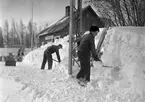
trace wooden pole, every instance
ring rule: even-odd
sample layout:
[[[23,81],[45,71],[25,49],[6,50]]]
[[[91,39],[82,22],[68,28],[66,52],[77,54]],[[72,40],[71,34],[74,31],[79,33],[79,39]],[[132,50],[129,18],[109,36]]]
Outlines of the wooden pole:
[[[80,34],[81,36],[83,31],[82,26],[82,0],[78,0],[80,1],[80,26],[79,24],[80,28]]]
[[[73,12],[73,0],[70,0],[70,17],[69,30],[69,67],[68,65],[69,69],[68,67],[69,70],[68,71],[69,75],[72,75],[72,42],[73,28],[73,14],[72,16]]]
[[[78,25],[79,33],[79,38],[81,36],[83,28],[82,30],[82,0],[78,0],[78,13],[79,17],[78,15],[79,19]]]

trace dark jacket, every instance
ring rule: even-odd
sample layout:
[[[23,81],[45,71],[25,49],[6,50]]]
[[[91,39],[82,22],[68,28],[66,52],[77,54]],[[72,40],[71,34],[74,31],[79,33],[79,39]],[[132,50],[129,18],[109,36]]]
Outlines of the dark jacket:
[[[21,47],[18,51],[17,56],[24,56],[24,51]]]
[[[83,35],[80,39],[77,44],[78,44],[78,52],[79,52],[81,57],[83,58],[87,58],[91,56],[91,53],[92,55],[94,59],[94,60],[98,61],[99,59],[97,54],[95,50],[95,48],[94,37],[92,33],[88,33],[90,34]]]
[[[58,46],[54,45],[50,46],[44,51],[50,54],[54,54],[52,53],[56,52],[57,58],[59,62],[61,61],[59,53],[59,49]]]

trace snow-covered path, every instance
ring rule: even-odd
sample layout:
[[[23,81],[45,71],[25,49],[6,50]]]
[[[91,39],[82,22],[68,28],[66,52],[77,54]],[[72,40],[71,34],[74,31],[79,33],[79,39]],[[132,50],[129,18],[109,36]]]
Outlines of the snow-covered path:
[[[91,83],[90,82],[86,88],[79,86],[73,78],[69,78],[69,76],[65,73],[55,69],[51,70],[41,70],[37,68],[33,68],[36,66],[26,65],[22,64],[24,63],[18,63],[16,67],[8,67],[4,66],[4,63],[0,63],[1,68],[0,73],[0,80],[1,84],[3,84],[1,88],[0,87],[1,97],[1,102],[129,102],[129,101],[128,100],[132,99],[130,102],[131,102],[135,102],[132,97],[130,95],[132,94],[128,94],[128,96],[123,95],[124,92],[121,93],[121,90],[117,90],[117,87],[115,87],[115,81],[111,79],[109,79],[107,75],[110,71],[110,69],[103,68],[98,64],[98,68],[92,68],[92,72]],[[100,78],[97,78],[99,74]],[[134,96],[135,99],[138,96]]]
[[[13,86],[9,85],[12,86],[8,89],[6,90],[10,93],[5,93],[7,94],[4,100],[7,100],[7,102],[19,102],[23,100],[25,101],[23,102],[34,101],[39,101],[41,102],[45,100],[48,102],[48,100],[51,102],[77,102],[81,101],[86,102],[92,102],[92,100],[100,100],[100,95],[102,96],[101,92],[97,89],[94,90],[93,86],[92,89],[90,87],[84,88],[80,87],[72,78],[67,77],[64,73],[60,73],[58,74],[59,71],[53,70],[52,71],[46,70],[42,70],[35,68],[29,68],[31,67],[28,65],[23,65],[23,63],[20,63],[16,66],[18,67],[6,67],[5,68],[4,63],[1,63],[2,68],[1,71],[1,75],[0,73],[1,78],[4,78],[13,82],[8,84],[13,84]],[[5,92],[6,88],[1,88],[3,89],[2,92]],[[3,81],[2,84],[7,83]]]
[[[46,93],[50,87],[51,82],[54,82],[56,78],[57,79],[61,79],[63,76],[63,74],[59,73],[59,76],[57,72],[56,71],[54,75],[52,72],[53,71],[45,70],[41,70],[37,68],[33,68],[36,66],[26,65],[22,64],[24,63],[18,63],[16,67],[5,67],[3,62],[2,64],[1,62],[1,65],[0,76],[7,79],[14,80],[14,81],[22,84],[23,85],[22,89],[19,90],[23,90],[28,89],[28,90],[31,94],[33,90],[34,94],[32,97],[35,99],[37,97],[42,97],[45,93],[46,95]],[[4,89],[3,91],[5,91]],[[20,102],[19,100],[18,102]],[[2,83],[3,85],[3,82]]]
[[[48,102],[49,99],[52,102],[61,102],[59,101],[65,102],[78,101],[83,100],[84,102],[84,98],[86,100],[88,99],[81,96],[82,95],[84,94],[84,97],[85,97],[88,92],[86,94],[84,89],[85,88],[81,88],[73,79],[66,77],[63,72],[58,74],[59,71],[55,71],[54,74],[52,69],[52,71],[46,70],[42,70],[35,68],[31,68],[35,66],[31,66],[30,68],[30,65],[24,65],[23,63],[19,63],[16,67],[6,67],[5,68],[4,63],[0,63],[1,64],[1,68],[0,72],[1,80],[3,85],[2,84],[1,91],[3,96],[4,94],[3,100],[9,102],[19,102],[24,100],[24,102],[29,101],[37,101],[39,100],[41,102],[45,100]],[[8,88],[2,87],[5,86],[10,88]],[[9,82],[9,85],[5,85],[8,83]],[[78,91],[81,89],[82,89],[82,91]],[[10,83],[9,81],[6,80],[10,80]],[[12,85],[12,86],[10,85],[11,83]],[[91,92],[90,95],[92,95]]]

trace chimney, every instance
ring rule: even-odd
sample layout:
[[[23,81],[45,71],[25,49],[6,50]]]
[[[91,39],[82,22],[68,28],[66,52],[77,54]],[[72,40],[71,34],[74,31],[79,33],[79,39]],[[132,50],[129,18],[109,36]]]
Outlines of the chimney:
[[[65,16],[70,16],[70,6],[66,6],[65,9]]]

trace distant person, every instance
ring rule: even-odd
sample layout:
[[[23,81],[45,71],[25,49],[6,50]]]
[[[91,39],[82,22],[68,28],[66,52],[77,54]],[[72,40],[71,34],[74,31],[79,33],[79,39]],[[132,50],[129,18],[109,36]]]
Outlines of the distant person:
[[[15,57],[14,57],[13,53],[9,53],[9,56],[6,57],[6,60],[13,61],[15,61]]]
[[[22,47],[18,50],[17,56],[20,57],[24,56],[25,49],[26,48]]]
[[[48,59],[48,68],[49,70],[52,69],[53,59],[52,58],[52,54],[55,52],[57,56],[58,61],[60,64],[61,61],[59,51],[59,49],[62,49],[62,45],[60,44],[56,46],[56,45],[49,46],[44,52],[43,57],[43,61],[41,67],[41,69],[44,69],[45,67],[46,62]]]
[[[17,61],[22,61],[24,55],[25,49],[24,47],[20,47],[17,53]]]
[[[95,61],[101,61],[98,57],[97,52],[96,54],[94,39],[97,34],[98,34],[99,30],[100,29],[96,26],[91,26],[89,30],[91,32],[88,34],[83,35],[80,39],[79,38],[77,45],[78,43],[78,58],[80,62],[81,68],[79,72],[76,77],[81,84],[84,85],[88,82],[90,81],[90,60],[91,56],[93,57]]]

